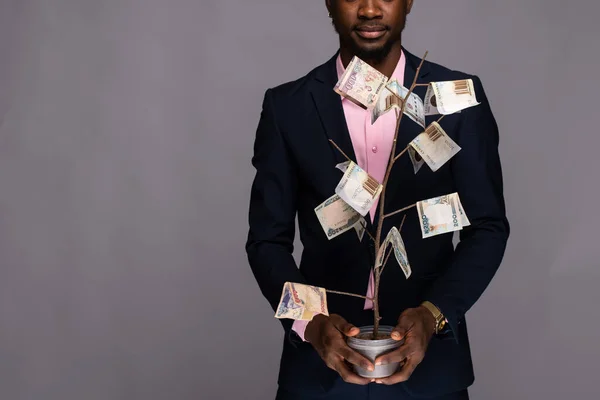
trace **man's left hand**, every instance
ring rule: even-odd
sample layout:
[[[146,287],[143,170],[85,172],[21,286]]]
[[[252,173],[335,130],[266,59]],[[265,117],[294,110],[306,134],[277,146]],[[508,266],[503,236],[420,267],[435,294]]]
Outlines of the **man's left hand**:
[[[405,310],[399,317],[397,326],[393,330],[391,334],[392,339],[399,341],[404,339],[404,343],[397,349],[392,352],[377,357],[375,361],[375,365],[383,365],[400,362],[402,367],[394,374],[385,378],[378,378],[375,382],[387,385],[391,385],[408,380],[417,366],[422,361],[431,338],[435,331],[435,319],[432,313],[426,307],[420,306],[418,307]]]

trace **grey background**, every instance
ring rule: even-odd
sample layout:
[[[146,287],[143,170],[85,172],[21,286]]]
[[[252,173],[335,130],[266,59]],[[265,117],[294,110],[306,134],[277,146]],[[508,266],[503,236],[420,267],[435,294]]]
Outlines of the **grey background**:
[[[322,1],[264,0],[0,0],[0,398],[5,399],[268,399],[274,396],[282,332],[252,277],[243,247],[246,236],[249,189],[254,172],[249,162],[264,89],[301,76],[330,57],[338,46]],[[598,113],[598,2],[545,0],[417,0],[405,34],[405,45],[418,56],[429,50],[431,60],[481,76],[500,127],[508,213],[513,230],[503,266],[487,292],[469,313],[476,378],[473,399],[589,399],[599,396],[596,361],[600,357],[598,235],[599,170],[595,163],[600,141],[595,117]]]

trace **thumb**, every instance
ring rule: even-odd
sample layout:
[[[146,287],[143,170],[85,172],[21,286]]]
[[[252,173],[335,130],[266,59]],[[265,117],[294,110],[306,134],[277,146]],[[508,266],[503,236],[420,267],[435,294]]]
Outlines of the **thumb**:
[[[398,324],[394,328],[391,333],[391,338],[398,341],[403,340],[405,337],[410,328],[411,324],[409,320],[406,316],[401,315],[398,321]]]
[[[406,334],[406,330],[402,328],[396,327],[395,327],[392,332],[391,334],[391,338],[397,341],[398,341],[402,340],[405,336]]]
[[[353,337],[359,334],[360,333],[360,329],[356,327],[349,323],[348,323],[346,328],[348,329],[344,332],[343,332],[346,336],[351,337]]]
[[[346,321],[343,317],[337,315],[332,321],[333,325],[343,334],[350,337],[358,335],[360,333],[360,329],[356,327],[352,324]]]

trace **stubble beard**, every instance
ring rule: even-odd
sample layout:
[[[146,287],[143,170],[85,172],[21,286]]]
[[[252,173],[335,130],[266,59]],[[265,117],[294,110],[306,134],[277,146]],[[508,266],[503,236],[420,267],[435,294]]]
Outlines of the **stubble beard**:
[[[381,63],[389,54],[393,46],[394,41],[390,40],[386,41],[383,45],[377,48],[365,49],[360,47],[354,40],[350,40],[349,44],[352,51],[354,55],[363,60],[367,62],[371,62],[375,64]]]

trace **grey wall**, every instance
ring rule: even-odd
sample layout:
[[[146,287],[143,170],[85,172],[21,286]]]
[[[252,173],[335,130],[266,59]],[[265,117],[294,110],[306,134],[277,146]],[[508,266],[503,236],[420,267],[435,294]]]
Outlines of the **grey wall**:
[[[273,398],[282,333],[252,277],[243,249],[250,182],[254,173],[249,162],[264,89],[298,77],[329,58],[336,49],[336,39],[322,1],[262,0],[0,0],[0,399],[38,399],[266,399]],[[599,169],[595,163],[600,141],[597,125],[599,3],[586,0],[459,0],[449,1],[417,0],[405,36],[405,44],[417,55],[429,50],[431,60],[481,76],[500,126],[508,211],[513,230],[505,261],[494,282],[469,314],[477,381],[472,390],[474,400],[597,398],[596,361],[600,357],[598,232]]]

